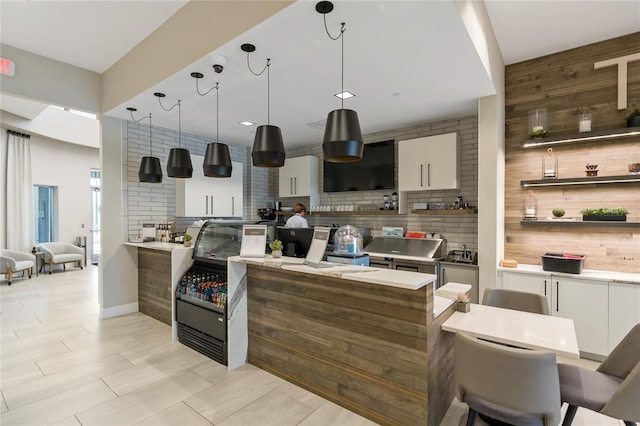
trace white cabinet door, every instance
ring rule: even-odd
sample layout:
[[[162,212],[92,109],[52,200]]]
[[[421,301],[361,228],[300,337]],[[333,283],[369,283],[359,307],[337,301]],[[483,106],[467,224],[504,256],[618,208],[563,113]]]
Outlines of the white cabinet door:
[[[610,353],[634,325],[640,322],[640,286],[638,285],[613,282],[609,282],[609,319],[608,350]]]
[[[279,169],[279,197],[288,197],[293,196],[293,179],[295,172],[295,164],[294,159],[285,159],[285,165]]]
[[[207,216],[209,209],[208,188],[208,179],[204,175],[202,165],[204,157],[195,155],[191,155],[191,159],[193,167],[193,173],[192,178],[179,178],[175,179],[176,191],[176,216],[181,217],[200,217]]]
[[[318,157],[312,156],[301,156],[303,157],[287,158],[285,164],[279,171],[279,197],[299,197],[316,196],[319,192],[319,161]]]
[[[232,175],[228,178],[209,178],[209,188],[208,190],[211,204],[210,215],[218,217],[243,217],[243,164],[238,162],[232,162]]]
[[[427,138],[422,138],[398,141],[398,185],[399,191],[413,191],[426,189],[425,174],[425,166]]]
[[[543,275],[519,273],[503,272],[503,288],[508,289],[544,295],[547,299],[549,310],[551,312],[552,295],[551,290],[551,275]]]
[[[458,133],[447,133],[449,134],[438,135],[427,138],[428,140],[426,150],[426,190],[455,189],[460,189],[460,169],[458,166],[458,162],[460,146]]]
[[[460,177],[459,158],[460,142],[458,132],[401,141],[398,144],[398,183],[399,191],[455,189],[460,188]]]
[[[553,301],[552,306],[552,315],[571,319],[573,320],[580,351],[603,356],[608,355],[608,282],[586,280],[582,279],[562,278],[553,277],[552,284]]]

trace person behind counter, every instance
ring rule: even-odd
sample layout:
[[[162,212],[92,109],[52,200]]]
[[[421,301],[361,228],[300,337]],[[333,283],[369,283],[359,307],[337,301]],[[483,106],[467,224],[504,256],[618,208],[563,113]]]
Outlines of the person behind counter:
[[[289,218],[286,222],[285,227],[288,228],[308,228],[308,223],[306,218],[304,217],[306,213],[306,208],[303,204],[299,203],[294,206],[294,215]]]

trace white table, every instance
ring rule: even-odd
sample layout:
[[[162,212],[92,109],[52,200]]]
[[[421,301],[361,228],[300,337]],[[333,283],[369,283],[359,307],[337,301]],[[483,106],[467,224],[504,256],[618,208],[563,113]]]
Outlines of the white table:
[[[473,336],[496,342],[531,349],[554,352],[565,357],[579,358],[579,350],[573,321],[568,319],[476,304],[471,304],[470,312],[466,313],[456,312],[442,324],[442,330],[452,332],[464,332]]]

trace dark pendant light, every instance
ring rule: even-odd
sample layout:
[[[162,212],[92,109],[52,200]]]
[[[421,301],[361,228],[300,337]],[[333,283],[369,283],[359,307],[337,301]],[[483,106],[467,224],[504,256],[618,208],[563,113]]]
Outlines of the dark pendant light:
[[[197,93],[201,96],[207,95],[211,90],[216,89],[216,142],[207,144],[203,165],[203,171],[205,176],[212,177],[226,178],[231,177],[232,171],[232,165],[229,150],[227,145],[219,142],[219,84],[217,81],[215,86],[202,94],[199,90],[198,83],[199,79],[203,78],[203,74],[198,72],[194,72],[190,75],[196,79],[196,85]]]
[[[274,168],[283,166],[286,157],[282,135],[280,128],[270,124],[270,59],[268,59],[264,69],[259,73],[254,72],[250,67],[249,58],[249,54],[257,49],[251,44],[242,44],[241,49],[247,53],[247,64],[249,69],[254,75],[259,76],[263,74],[266,69],[267,73],[267,106],[268,116],[267,125],[262,125],[257,128],[251,153],[253,166],[260,167]]]
[[[150,155],[142,158],[138,174],[140,182],[155,183],[161,183],[163,175],[159,158],[152,156],[152,126],[151,113],[148,115],[138,120],[134,120],[133,113],[138,110],[136,108],[128,107],[127,110],[130,111],[132,121],[137,122],[147,118],[149,119]]]
[[[323,146],[324,160],[328,162],[353,162],[361,160],[363,155],[364,145],[357,112],[349,109],[344,109],[344,95],[341,98],[341,109],[334,110],[329,113],[327,119],[323,141]],[[341,58],[342,66],[341,70],[342,86],[341,92],[344,93],[344,41],[345,23],[341,24],[340,35],[334,38],[329,34],[326,23],[326,14],[330,13],[333,9],[333,4],[329,1],[321,1],[316,4],[316,11],[323,15],[325,28],[328,36],[333,40],[341,39]]]
[[[167,174],[169,177],[180,178],[191,178],[193,173],[193,169],[189,151],[187,149],[181,148],[181,101],[179,100],[170,108],[165,108],[162,103],[161,98],[165,97],[165,94],[157,92],[153,95],[157,97],[162,108],[166,111],[171,111],[174,107],[178,107],[179,120],[178,143],[179,147],[170,149],[170,151],[167,163]]]

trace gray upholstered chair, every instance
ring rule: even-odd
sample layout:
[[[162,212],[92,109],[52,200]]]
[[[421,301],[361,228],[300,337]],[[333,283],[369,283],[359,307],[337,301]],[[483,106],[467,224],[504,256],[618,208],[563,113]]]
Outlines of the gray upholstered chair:
[[[572,365],[558,364],[562,402],[569,403],[563,422],[563,426],[571,425],[578,407],[583,407],[617,419],[623,420],[626,425],[635,425],[635,422],[640,422],[640,323],[635,325],[595,371]]]
[[[454,378],[456,397],[470,407],[466,426],[474,425],[478,412],[493,419],[519,426],[557,426],[561,418],[560,388],[555,354],[543,352],[509,347],[477,339],[463,333],[456,333],[454,355]]]
[[[82,248],[69,243],[55,242],[50,242],[46,243],[42,243],[38,245],[39,249],[44,253],[44,260],[49,266],[49,274],[51,274],[53,269],[53,264],[62,264],[64,269],[66,269],[65,264],[68,263],[76,263],[80,269],[84,269],[82,265],[84,251]]]
[[[13,275],[17,272],[24,271],[28,271],[28,277],[32,278],[32,270],[36,263],[35,256],[31,254],[17,251],[7,250],[2,250],[0,257],[0,274],[7,274],[8,285],[11,285],[13,280]]]
[[[550,315],[547,300],[543,295],[533,293],[504,289],[486,289],[484,295],[482,304],[486,305],[546,315]]]

